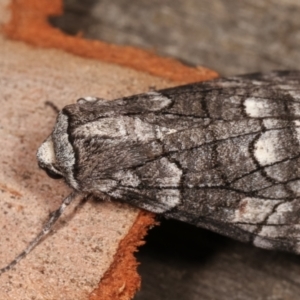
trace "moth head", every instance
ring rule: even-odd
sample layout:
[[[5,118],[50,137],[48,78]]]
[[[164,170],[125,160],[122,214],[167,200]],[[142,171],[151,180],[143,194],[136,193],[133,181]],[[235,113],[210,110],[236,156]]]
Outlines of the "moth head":
[[[37,152],[37,158],[39,166],[46,171],[49,176],[56,179],[60,178],[64,178],[66,181],[72,188],[77,189],[79,188],[78,182],[74,177],[75,153],[72,145],[69,138],[68,128],[69,124],[69,119],[67,115],[62,111],[58,115],[52,134],[44,141],[40,147]]]
[[[46,172],[48,176],[54,179],[60,179],[64,177],[61,171],[57,168],[56,163],[56,159],[53,140],[52,141],[52,136],[49,136],[42,144],[39,148],[37,152],[38,166]]]

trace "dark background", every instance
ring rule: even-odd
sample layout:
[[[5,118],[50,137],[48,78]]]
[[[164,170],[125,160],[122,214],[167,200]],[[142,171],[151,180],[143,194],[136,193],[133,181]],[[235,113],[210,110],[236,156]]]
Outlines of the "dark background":
[[[136,0],[65,0],[65,15],[51,19],[51,23],[70,34],[81,33],[87,38],[104,40],[111,43],[136,46],[156,52],[161,55],[174,57],[190,65],[202,65],[217,71],[222,75],[230,75],[278,69],[298,69],[300,64],[300,0],[272,0],[266,1],[254,0]],[[236,242],[208,231],[175,221],[161,219],[161,226],[151,230],[147,238],[147,244],[140,248],[137,258],[141,263],[139,271],[142,276],[142,290],[136,295],[135,300],[206,300],[210,299],[239,300],[265,299],[270,300],[300,300],[300,257],[292,254],[274,252],[257,249],[252,246]]]

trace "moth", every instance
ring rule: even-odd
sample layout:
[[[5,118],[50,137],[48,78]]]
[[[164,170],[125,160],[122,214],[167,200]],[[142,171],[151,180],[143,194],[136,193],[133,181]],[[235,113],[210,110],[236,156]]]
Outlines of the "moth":
[[[39,166],[54,178],[63,178],[74,191],[63,202],[60,208],[53,214],[43,230],[22,254],[0,272],[8,270],[30,251],[51,228],[67,206],[78,193],[85,195],[91,194],[103,198],[108,197],[156,213],[208,229],[241,241],[251,243],[258,247],[300,253],[300,71],[276,71],[264,74],[258,73],[224,78],[155,91],[109,101],[92,97],[80,98],[77,103],[68,105],[59,112],[53,131],[38,149],[37,156]]]

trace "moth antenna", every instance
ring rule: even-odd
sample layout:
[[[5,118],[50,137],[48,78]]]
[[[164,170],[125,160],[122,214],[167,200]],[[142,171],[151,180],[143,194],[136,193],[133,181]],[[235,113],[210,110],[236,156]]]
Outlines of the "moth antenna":
[[[0,269],[0,275],[7,271],[11,270],[19,261],[27,256],[35,247],[41,240],[43,238],[50,232],[53,226],[59,218],[63,213],[65,209],[74,199],[77,195],[79,193],[75,192],[73,192],[67,196],[63,201],[58,209],[52,212],[51,211],[50,217],[48,221],[44,226],[42,230],[29,244],[23,252],[22,252],[12,261],[5,267]]]

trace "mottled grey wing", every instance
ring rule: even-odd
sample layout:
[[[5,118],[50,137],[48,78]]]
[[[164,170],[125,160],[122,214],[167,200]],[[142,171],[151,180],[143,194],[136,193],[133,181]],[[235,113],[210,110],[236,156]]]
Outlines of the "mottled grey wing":
[[[299,145],[300,131],[300,72],[276,72],[233,77],[168,89],[110,101],[89,102],[68,106],[64,110],[71,120],[69,129],[76,155],[75,177],[84,191],[105,193],[120,200],[157,213],[163,213],[167,216],[216,231],[239,240],[252,242],[260,247],[300,252],[300,167],[300,149]]]

